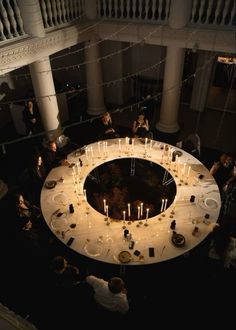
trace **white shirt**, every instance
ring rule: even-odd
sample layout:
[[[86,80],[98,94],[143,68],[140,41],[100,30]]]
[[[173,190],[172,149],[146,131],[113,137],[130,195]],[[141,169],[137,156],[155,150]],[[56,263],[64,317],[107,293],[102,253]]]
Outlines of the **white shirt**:
[[[95,301],[105,309],[114,312],[118,312],[124,314],[128,313],[129,307],[129,306],[126,294],[121,292],[122,293],[115,294],[110,291],[108,286],[108,282],[102,279],[96,277],[92,275],[88,276],[87,276],[86,280],[88,284],[90,284],[93,288],[95,292],[94,297]]]

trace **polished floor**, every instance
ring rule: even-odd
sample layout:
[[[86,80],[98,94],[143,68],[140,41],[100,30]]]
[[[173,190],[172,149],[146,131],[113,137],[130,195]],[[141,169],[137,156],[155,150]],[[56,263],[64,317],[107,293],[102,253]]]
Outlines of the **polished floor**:
[[[82,320],[89,326],[96,322],[97,326],[102,325],[110,328],[118,324],[122,326],[138,326],[142,324],[159,327],[164,324],[165,328],[176,327],[183,329],[191,329],[195,327],[221,327],[228,330],[235,329],[236,324],[235,315],[236,300],[235,269],[223,269],[222,265],[210,260],[207,256],[209,237],[189,254],[169,261],[147,266],[129,266],[123,267],[96,262],[73,252],[59,242],[53,242],[40,255],[36,255],[20,246],[15,236],[11,215],[9,196],[16,191],[22,171],[27,166],[30,156],[36,145],[41,149],[41,142],[32,138],[7,146],[5,154],[1,154],[0,171],[0,176],[8,185],[10,193],[1,200],[1,276],[0,299],[1,303],[28,319],[40,330],[63,329],[74,329],[81,326]],[[127,316],[117,319],[114,315],[104,314],[97,310],[92,301],[84,301],[77,289],[65,292],[54,287],[50,280],[49,269],[50,258],[56,254],[61,254],[67,257],[69,261],[80,268],[82,278],[89,273],[107,279],[111,276],[122,276],[125,281],[130,302],[130,312]],[[89,121],[77,126],[69,126],[74,120],[70,121],[64,133],[70,138],[70,148],[76,148],[97,140],[93,122]],[[134,111],[114,114],[114,119],[121,128],[122,134],[126,135],[129,131],[130,124],[137,114]],[[222,149],[209,148],[208,144],[202,146],[201,160],[208,168],[214,159],[219,155]],[[156,138],[168,142],[174,142],[175,137],[160,136],[159,132],[154,132]]]

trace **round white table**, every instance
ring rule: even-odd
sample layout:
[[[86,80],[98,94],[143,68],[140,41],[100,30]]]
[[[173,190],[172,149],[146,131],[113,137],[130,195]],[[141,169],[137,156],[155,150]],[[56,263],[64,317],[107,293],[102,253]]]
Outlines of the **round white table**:
[[[68,161],[72,164],[77,164],[72,167],[62,166],[55,168],[49,173],[41,193],[41,207],[46,223],[54,234],[65,244],[73,237],[70,248],[83,255],[99,261],[114,264],[141,265],[155,263],[177,257],[191,250],[204,240],[212,230],[218,218],[221,205],[220,195],[218,186],[206,167],[198,160],[179,148],[156,141],[142,141],[135,138],[130,145],[128,138],[101,141],[91,144],[68,155]],[[175,180],[177,191],[174,202],[162,212],[154,217],[137,221],[114,220],[99,212],[88,204],[84,187],[84,183],[87,177],[93,169],[106,162],[122,158],[139,158],[155,163],[165,168]],[[185,244],[178,246],[174,244],[172,239],[173,231],[170,227],[172,220],[176,220],[175,232],[182,235],[185,239]],[[132,235],[134,246],[133,250],[129,250],[129,240],[124,238],[124,230],[125,226]],[[174,151],[180,154],[173,163],[171,155]],[[149,256],[149,248],[154,248],[154,256]],[[70,214],[69,205],[73,204],[74,212]],[[191,203],[190,196],[195,195],[195,200]],[[50,185],[50,181],[55,181],[55,187]],[[166,145],[170,151],[165,151]],[[82,168],[80,164],[82,160]]]

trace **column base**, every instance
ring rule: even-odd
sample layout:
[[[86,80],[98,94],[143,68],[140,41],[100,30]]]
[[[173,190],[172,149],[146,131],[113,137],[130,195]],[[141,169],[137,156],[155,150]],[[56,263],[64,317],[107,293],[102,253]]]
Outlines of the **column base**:
[[[88,114],[92,116],[100,115],[107,111],[107,110],[105,106],[101,107],[88,107],[87,111],[87,115]]]
[[[179,129],[177,132],[173,133],[168,133],[160,131],[158,129],[154,129],[156,130],[153,130],[153,134],[154,140],[162,141],[172,145],[176,145],[177,141],[178,141],[179,131]]]
[[[166,133],[170,133],[170,134],[178,132],[180,128],[178,124],[179,123],[176,123],[172,125],[166,125],[162,123],[159,121],[156,125],[156,129],[161,132]]]

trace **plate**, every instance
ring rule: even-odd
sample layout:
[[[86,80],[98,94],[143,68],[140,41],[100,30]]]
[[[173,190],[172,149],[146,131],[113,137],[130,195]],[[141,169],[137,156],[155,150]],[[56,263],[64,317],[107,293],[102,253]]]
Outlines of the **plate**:
[[[184,246],[186,241],[185,238],[182,234],[176,234],[178,233],[174,234],[171,238],[172,243],[177,247],[180,247]]]
[[[131,261],[132,259],[132,257],[129,251],[121,251],[118,256],[118,260],[122,263],[127,263]]]
[[[204,201],[204,205],[207,207],[205,208],[214,209],[218,208],[218,202],[213,198],[206,198]]]
[[[62,230],[67,226],[67,222],[66,213],[64,213],[59,217],[58,217],[55,215],[53,216],[50,224],[52,228],[52,229],[57,230]]]
[[[48,189],[52,189],[56,186],[57,182],[54,180],[49,180],[51,181],[47,181],[45,184],[45,187]]]
[[[59,193],[55,194],[52,198],[54,203],[59,204],[65,205],[68,204],[68,199],[66,195],[62,193]]]
[[[86,253],[90,256],[95,257],[101,255],[103,249],[101,244],[100,244],[96,242],[87,242],[89,243],[85,244],[84,249]]]

